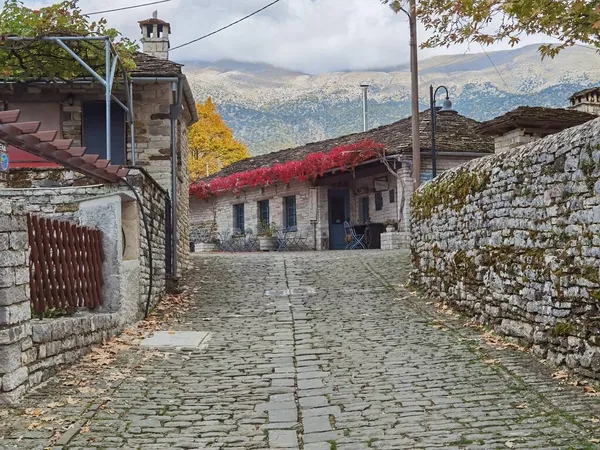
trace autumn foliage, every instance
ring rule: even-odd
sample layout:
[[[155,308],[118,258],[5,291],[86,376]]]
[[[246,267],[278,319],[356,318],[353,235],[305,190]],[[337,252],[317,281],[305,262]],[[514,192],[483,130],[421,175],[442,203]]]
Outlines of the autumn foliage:
[[[420,46],[424,48],[443,47],[472,42],[488,45],[498,42],[507,42],[512,46],[520,43],[523,36],[539,34],[544,34],[557,40],[557,43],[542,44],[538,47],[542,57],[553,57],[563,49],[583,43],[600,49],[600,7],[597,1],[575,0],[419,0],[417,4],[417,18],[427,31],[429,36]],[[381,0],[390,5],[395,12],[408,11],[410,3],[406,0]]]
[[[234,138],[231,130],[220,116],[212,99],[209,97],[204,104],[200,103],[197,106],[199,121],[189,129],[189,142],[190,152],[189,167],[191,180],[195,180],[217,172],[221,169],[235,162],[251,156],[245,145]]]
[[[190,195],[203,199],[223,193],[230,192],[238,193],[244,188],[265,187],[277,183],[288,183],[292,180],[297,179],[301,181],[312,180],[332,169],[343,171],[353,170],[356,166],[365,161],[380,158],[385,146],[372,140],[363,140],[355,143],[336,147],[326,153],[322,152],[309,154],[303,161],[292,161],[272,166],[232,174],[228,176],[215,178],[209,181],[201,181],[194,183],[190,186]]]

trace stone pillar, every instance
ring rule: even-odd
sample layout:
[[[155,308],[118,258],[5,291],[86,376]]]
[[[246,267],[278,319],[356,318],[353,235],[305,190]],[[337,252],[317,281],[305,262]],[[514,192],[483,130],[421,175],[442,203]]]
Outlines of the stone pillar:
[[[32,348],[31,330],[31,317],[29,295],[29,272],[28,268],[29,250],[26,217],[21,211],[13,211],[10,203],[0,213],[0,387],[0,403],[11,403],[17,400],[26,389],[29,374],[26,365],[26,352]]]
[[[316,250],[328,250],[329,248],[327,244],[329,237],[329,222],[328,199],[328,188],[324,186],[320,186],[318,189],[318,216],[316,234]]]
[[[123,262],[123,237],[121,221],[121,199],[120,195],[115,195],[81,202],[76,216],[80,225],[96,228],[103,232],[103,247],[105,259],[103,265],[103,277],[104,281],[102,310],[106,312],[115,312],[120,309],[122,300],[120,291]]]

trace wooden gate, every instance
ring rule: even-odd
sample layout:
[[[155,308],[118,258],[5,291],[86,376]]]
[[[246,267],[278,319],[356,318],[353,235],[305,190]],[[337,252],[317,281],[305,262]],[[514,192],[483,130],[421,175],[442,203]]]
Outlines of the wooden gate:
[[[29,241],[31,249],[29,266],[31,299],[33,309],[42,316],[47,309],[61,309],[70,314],[78,307],[96,308],[102,304],[102,294],[103,280],[102,265],[104,258],[101,231],[96,229],[68,222],[28,215],[28,223]]]

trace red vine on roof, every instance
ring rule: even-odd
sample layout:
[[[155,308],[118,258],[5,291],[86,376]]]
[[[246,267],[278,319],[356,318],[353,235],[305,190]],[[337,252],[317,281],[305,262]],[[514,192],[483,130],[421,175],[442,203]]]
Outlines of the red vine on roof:
[[[338,146],[326,153],[322,152],[309,154],[306,158],[300,161],[291,161],[269,167],[263,167],[247,171],[232,174],[228,176],[215,178],[209,181],[199,181],[190,185],[189,194],[201,199],[206,199],[213,196],[229,192],[239,193],[243,188],[254,187],[265,187],[279,182],[287,184],[295,178],[301,181],[314,180],[319,176],[323,176],[326,171],[336,169],[343,171],[352,170],[358,165],[366,161],[378,158],[385,146],[372,140],[362,140],[356,143]]]

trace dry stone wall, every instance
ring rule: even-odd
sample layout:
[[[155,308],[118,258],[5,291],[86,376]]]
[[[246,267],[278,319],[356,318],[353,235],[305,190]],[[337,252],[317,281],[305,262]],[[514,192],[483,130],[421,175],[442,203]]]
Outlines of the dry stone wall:
[[[413,280],[430,295],[450,302],[471,314],[480,322],[489,325],[502,334],[516,338],[533,349],[534,353],[556,365],[564,365],[585,376],[600,378],[600,119],[506,152],[472,161],[447,172],[421,187],[412,198],[411,248],[414,267]]]
[[[25,384],[28,380],[29,373],[26,367],[21,362],[22,350],[32,347],[31,334],[29,292],[28,250],[26,217],[22,211],[16,210],[9,204],[0,207],[0,404],[3,400],[12,401],[22,394],[26,388]]]
[[[63,186],[65,180],[61,178],[59,187],[0,188],[0,296],[0,403],[16,401],[27,389],[48,379],[63,365],[75,361],[88,351],[91,345],[101,342],[119,332],[126,324],[143,315],[150,286],[150,251],[152,255],[152,291],[150,307],[154,306],[165,292],[165,208],[168,195],[153,179],[143,172],[133,170],[128,179],[141,198],[152,241],[149,247],[141,212],[137,206],[133,209],[133,217],[140,216],[133,234],[139,234],[137,251],[131,251],[136,257],[124,262],[116,290],[105,292],[104,307],[92,312],[80,311],[69,317],[32,319],[29,295],[29,250],[26,217],[28,213],[65,220],[93,220],[94,208],[106,212],[106,205],[117,199],[116,213],[123,210],[117,207],[129,202],[120,203],[121,198],[130,198],[131,192],[123,186],[111,185]],[[105,248],[106,256],[120,251],[122,243],[117,239],[122,233],[118,232],[112,236],[104,235],[109,249]],[[109,270],[105,267],[105,287],[111,284]],[[111,219],[119,230],[118,216]],[[38,180],[49,180],[45,175]]]

